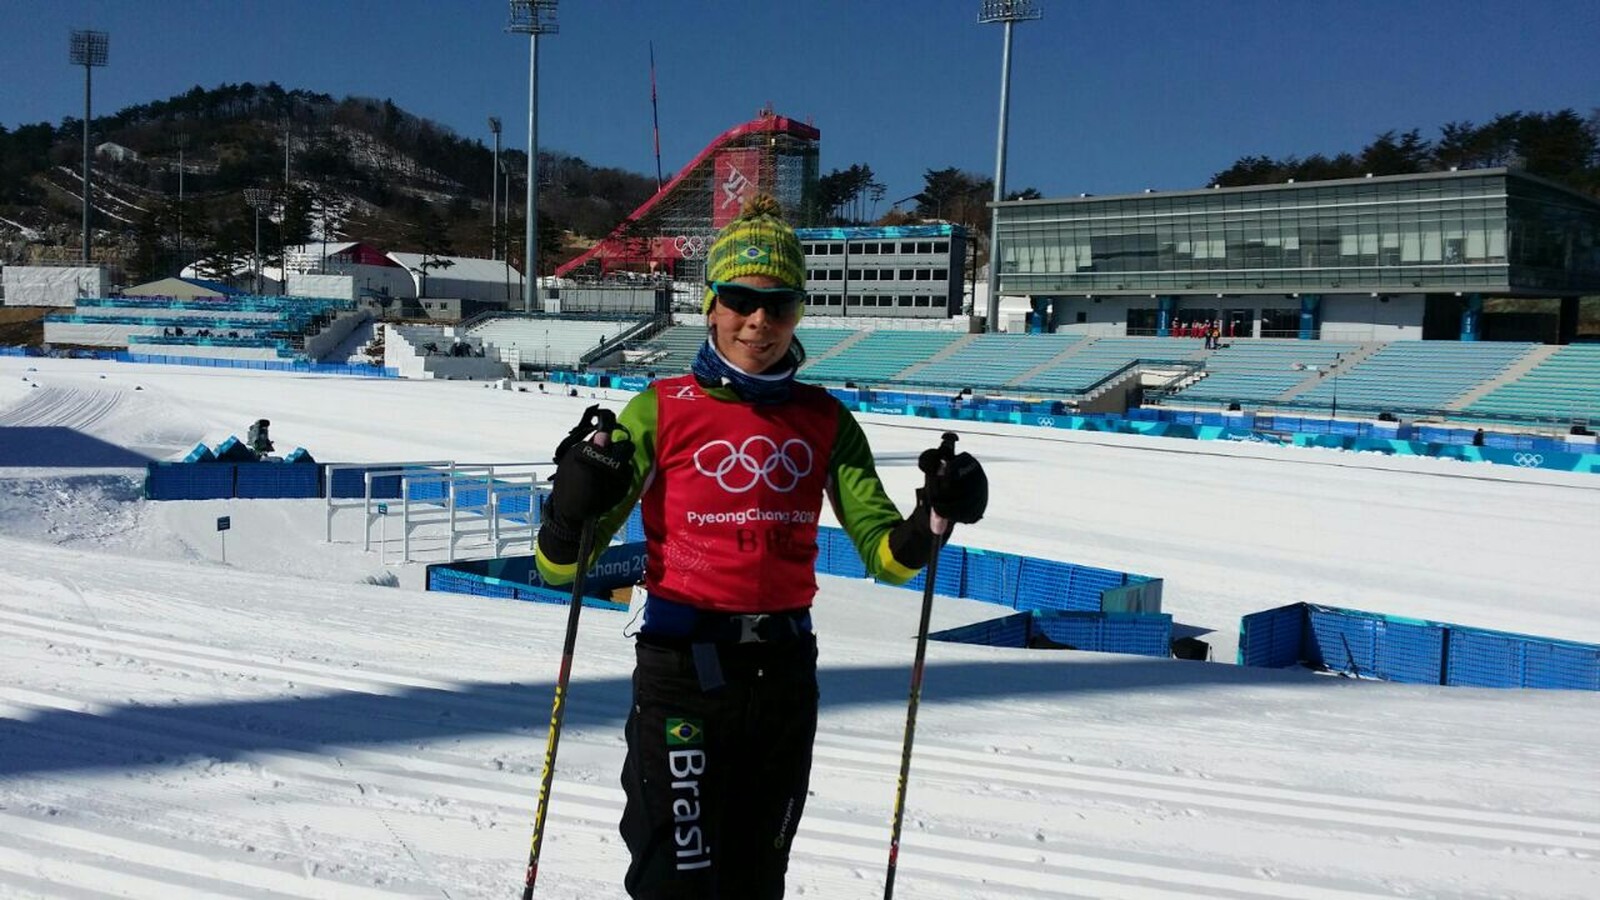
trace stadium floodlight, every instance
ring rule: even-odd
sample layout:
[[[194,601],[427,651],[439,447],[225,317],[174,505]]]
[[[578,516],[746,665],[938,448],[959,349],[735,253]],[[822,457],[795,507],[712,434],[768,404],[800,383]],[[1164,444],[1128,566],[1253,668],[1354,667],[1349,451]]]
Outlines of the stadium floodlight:
[[[1040,19],[1042,14],[1031,0],[982,0],[978,20],[980,24],[1004,23],[1004,31],[995,176],[993,180],[993,200],[996,205],[1004,199],[1006,148],[1009,108],[1009,90],[1013,25],[1017,22]],[[998,230],[999,210],[997,205],[991,210],[989,290],[986,329],[989,333],[998,331],[1000,270],[1001,266],[1000,242]]]
[[[92,93],[92,68],[106,66],[108,62],[109,36],[105,31],[75,29],[71,32],[69,44],[71,64],[84,66],[85,72],[85,112],[83,122],[82,262],[88,264],[91,259],[91,166],[90,127],[92,119],[91,99]]]
[[[533,313],[538,273],[537,212],[538,162],[537,115],[537,51],[539,35],[558,33],[557,0],[509,0],[510,20],[507,30],[513,33],[528,34],[530,39],[528,119],[528,160],[524,260],[524,304],[526,313]]]
[[[246,203],[253,208],[255,215],[254,286],[254,293],[259,296],[263,294],[262,277],[262,262],[260,254],[260,218],[261,210],[265,207],[270,208],[274,198],[273,190],[266,188],[248,188],[243,191]]]
[[[499,199],[499,164],[501,125],[501,121],[498,117],[490,116],[488,120],[488,125],[494,139],[493,157],[491,175],[492,188],[491,207],[491,259],[498,259],[499,241],[498,205]]]

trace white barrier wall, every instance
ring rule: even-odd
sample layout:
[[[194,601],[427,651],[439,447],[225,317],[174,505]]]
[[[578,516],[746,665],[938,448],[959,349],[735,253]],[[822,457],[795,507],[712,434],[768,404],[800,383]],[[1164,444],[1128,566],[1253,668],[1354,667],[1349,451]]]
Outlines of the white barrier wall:
[[[79,297],[102,297],[108,294],[111,286],[108,270],[97,266],[31,266],[7,265],[0,274],[5,286],[5,304],[11,306],[27,306],[74,307]]]
[[[401,268],[363,265],[341,266],[342,274],[289,273],[287,294],[294,296],[360,300],[368,291],[381,294],[385,292],[396,299],[414,297],[416,292],[414,282],[410,274]]]
[[[454,357],[447,354],[457,337],[454,329],[386,324],[384,328],[384,366],[396,370],[401,377],[477,380],[491,380],[514,375],[506,364],[491,356]],[[441,351],[430,354],[424,347],[431,342]],[[474,346],[481,346],[474,342],[468,342]]]
[[[304,347],[306,355],[311,361],[321,361],[322,357],[339,347],[351,332],[371,318],[369,313],[364,310],[340,313],[325,329],[315,335],[306,338]]]
[[[105,347],[120,349],[127,347],[129,335],[161,335],[162,327],[153,325],[121,324],[90,324],[70,322],[54,322],[47,319],[44,324],[44,343]]]

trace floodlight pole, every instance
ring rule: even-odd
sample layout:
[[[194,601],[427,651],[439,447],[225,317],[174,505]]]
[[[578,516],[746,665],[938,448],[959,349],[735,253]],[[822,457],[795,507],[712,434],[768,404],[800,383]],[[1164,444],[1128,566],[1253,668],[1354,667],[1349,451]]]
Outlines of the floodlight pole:
[[[1019,21],[1038,20],[1042,15],[1031,0],[982,0],[978,22],[982,24],[1003,23],[1004,31],[995,174],[993,181],[993,207],[991,211],[989,262],[990,266],[986,329],[990,333],[998,331],[1000,265],[999,212],[998,204],[1004,199],[1005,167],[1009,108],[1009,89],[1013,24]]]
[[[83,121],[82,222],[82,262],[87,265],[91,260],[91,170],[92,68],[107,66],[109,37],[106,31],[75,29],[71,33],[69,44],[69,57],[72,64],[84,66],[85,71],[84,94],[85,112]]]
[[[539,35],[558,33],[556,10],[558,0],[510,0],[510,32],[529,34],[528,167],[527,182],[524,263],[525,274],[523,296],[525,312],[534,312],[538,275],[537,213],[538,167],[537,102],[537,52]]]
[[[498,205],[499,201],[499,164],[501,125],[501,120],[497,117],[490,116],[488,120],[489,127],[493,135],[494,141],[492,173],[491,226],[491,259],[498,259],[499,237]]]
[[[272,190],[263,188],[248,188],[243,191],[246,202],[253,208],[255,216],[254,282],[254,292],[258,296],[263,295],[262,276],[262,262],[260,254],[260,215],[262,206],[270,204],[272,199]]]

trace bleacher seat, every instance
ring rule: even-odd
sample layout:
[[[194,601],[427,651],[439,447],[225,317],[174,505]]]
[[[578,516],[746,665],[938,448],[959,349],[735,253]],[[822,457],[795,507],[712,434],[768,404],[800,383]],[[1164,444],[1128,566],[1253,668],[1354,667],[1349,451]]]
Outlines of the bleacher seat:
[[[1197,339],[1152,337],[1096,337],[1057,365],[1031,376],[1020,388],[1056,392],[1077,393],[1085,391],[1112,374],[1136,361],[1193,361],[1205,355],[1204,343]]]
[[[1338,381],[1327,377],[1310,390],[1294,397],[1291,405],[1331,407],[1336,390],[1338,406],[1355,410],[1444,409],[1455,399],[1504,373],[1511,365],[1538,346],[1530,343],[1427,341],[1393,341],[1351,366],[1350,370],[1338,372]]]
[[[1338,356],[1355,351],[1360,345],[1352,343],[1282,339],[1244,339],[1231,342],[1205,359],[1206,377],[1174,395],[1173,399],[1182,402],[1191,401],[1261,403],[1272,402],[1305,380],[1310,373],[1303,366],[1331,366]]]
[[[553,317],[498,317],[489,319],[467,329],[468,334],[498,351],[501,360],[508,360],[514,349],[521,362],[555,368],[576,367],[584,354],[637,324],[639,319],[626,318],[612,319]]]
[[[937,355],[956,341],[964,339],[968,335],[947,331],[902,331],[879,329],[869,332],[862,338],[836,354],[808,365],[806,369],[806,379],[825,383],[849,381],[879,384],[889,381],[904,370]]]
[[[949,355],[909,372],[897,381],[928,384],[958,384],[977,387],[996,388],[1008,384],[1055,357],[1081,340],[1081,336],[1064,334],[988,334],[974,336]]]
[[[1592,422],[1600,421],[1600,344],[1575,344],[1561,347],[1540,363],[1510,383],[1496,388],[1466,407],[1465,412],[1518,417],[1533,421],[1583,419]]]

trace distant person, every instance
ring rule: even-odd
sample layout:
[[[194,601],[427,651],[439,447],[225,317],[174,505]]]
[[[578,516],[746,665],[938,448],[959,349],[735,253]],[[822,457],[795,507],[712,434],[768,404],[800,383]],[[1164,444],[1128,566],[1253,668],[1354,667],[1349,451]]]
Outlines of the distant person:
[[[273,451],[274,447],[269,437],[268,432],[270,421],[264,418],[257,420],[251,425],[247,434],[247,444],[249,448],[259,454],[265,454]]]
[[[1483,428],[1478,428],[1475,433],[1472,439],[1472,446],[1479,447],[1484,446],[1485,438],[1485,433]]]

